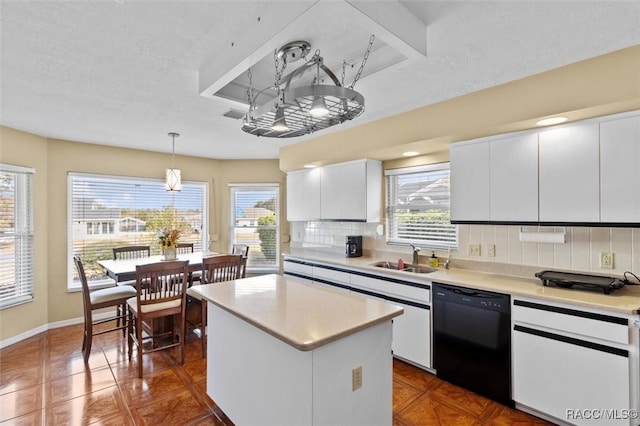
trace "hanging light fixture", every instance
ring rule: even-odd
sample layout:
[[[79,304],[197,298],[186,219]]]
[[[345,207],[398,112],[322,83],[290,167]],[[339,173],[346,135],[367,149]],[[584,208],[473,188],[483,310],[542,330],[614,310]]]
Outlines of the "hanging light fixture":
[[[358,72],[350,86],[346,87],[344,83],[344,69],[347,64],[343,60],[342,81],[325,65],[318,49],[310,59],[306,57],[310,49],[310,43],[303,41],[290,42],[274,52],[275,74],[275,84],[254,94],[251,71],[248,69],[249,85],[247,92],[249,107],[241,130],[253,135],[280,138],[296,137],[312,133],[355,118],[364,113],[364,97],[352,88],[361,76],[375,38],[372,34]],[[268,93],[271,89],[276,91],[275,100],[259,106],[256,101],[260,95]],[[311,70],[316,71],[312,84],[296,86],[302,75]],[[287,75],[283,77],[284,71],[288,63],[294,62],[300,59],[306,59],[305,63]],[[322,84],[321,72],[327,77],[331,84]]]
[[[275,117],[273,122],[272,129],[275,131],[282,132],[287,131],[290,129],[287,125],[286,120],[284,114],[284,108],[279,108],[276,110]]]
[[[175,138],[180,136],[180,133],[170,132],[168,136],[172,137],[172,168],[166,170],[166,176],[165,187],[166,191],[175,192],[180,192],[182,187],[181,182],[181,171],[175,168]]]

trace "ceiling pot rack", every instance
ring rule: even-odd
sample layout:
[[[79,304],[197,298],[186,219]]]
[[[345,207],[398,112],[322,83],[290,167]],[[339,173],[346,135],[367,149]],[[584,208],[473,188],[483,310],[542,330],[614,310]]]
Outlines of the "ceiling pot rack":
[[[319,50],[301,66],[281,79],[282,74],[288,62],[305,59],[310,46],[307,42],[299,41],[286,44],[274,53],[276,72],[275,84],[254,94],[252,83],[251,69],[248,70],[249,86],[247,92],[249,103],[249,109],[245,117],[242,130],[252,135],[279,138],[295,137],[312,133],[355,118],[364,113],[364,97],[352,88],[361,76],[375,38],[372,34],[361,65],[351,87],[346,87],[325,64]],[[308,71],[313,69],[317,71],[312,84],[295,87],[292,83]],[[256,99],[269,90],[276,90],[276,97],[273,103],[268,102],[261,106],[256,106]],[[320,70],[329,78],[333,84],[321,84]],[[283,61],[282,68],[278,69],[278,59]],[[343,60],[343,68],[347,65]],[[344,68],[342,74],[344,80]]]

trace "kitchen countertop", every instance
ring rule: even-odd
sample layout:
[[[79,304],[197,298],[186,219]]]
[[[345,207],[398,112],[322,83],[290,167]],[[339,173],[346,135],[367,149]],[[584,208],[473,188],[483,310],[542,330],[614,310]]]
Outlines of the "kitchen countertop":
[[[207,285],[192,286],[188,293],[196,293],[203,298],[301,351],[309,351],[402,314],[403,308],[377,300],[361,296],[338,292],[305,283],[293,277],[271,274]]]
[[[550,286],[543,286],[540,280],[534,277],[528,278],[516,277],[456,268],[445,269],[441,267],[435,272],[423,274],[392,270],[371,266],[374,262],[385,261],[395,261],[394,259],[374,257],[347,258],[343,256],[324,253],[312,250],[292,249],[284,257],[313,261],[350,268],[385,276],[407,279],[414,282],[434,282],[449,284],[531,298],[553,302],[570,304],[583,307],[603,310],[630,315],[637,315],[640,311],[640,286],[626,286],[607,295],[597,291],[558,288]]]

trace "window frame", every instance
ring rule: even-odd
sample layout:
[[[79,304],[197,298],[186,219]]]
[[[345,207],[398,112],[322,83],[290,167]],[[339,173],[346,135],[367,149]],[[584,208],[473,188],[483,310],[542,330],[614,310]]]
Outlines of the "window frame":
[[[67,292],[73,292],[82,291],[81,283],[76,280],[74,282],[74,275],[75,267],[73,263],[73,228],[74,224],[73,209],[73,192],[74,178],[118,180],[134,184],[139,183],[158,185],[165,193],[165,181],[162,179],[132,176],[101,174],[78,172],[69,172],[67,178],[67,281]],[[202,229],[200,234],[202,250],[207,252],[209,241],[209,194],[210,192],[209,183],[204,181],[186,181],[182,180],[183,190],[185,185],[194,185],[201,186],[202,196]],[[106,277],[100,280],[93,280],[89,281],[89,288],[96,289],[114,286],[113,279]],[[104,222],[94,222],[91,228],[96,232],[100,233],[105,229],[105,225],[109,228],[108,223]]]
[[[420,239],[400,238],[393,234],[397,228],[397,223],[392,223],[395,217],[394,210],[395,204],[391,205],[390,201],[397,188],[391,188],[391,179],[395,176],[403,176],[422,173],[432,173],[448,171],[450,176],[450,163],[448,162],[434,164],[399,168],[385,170],[385,192],[386,214],[386,226],[387,230],[386,237],[386,241],[388,245],[405,245],[412,244],[427,249],[457,251],[459,242],[458,228],[457,225],[449,223],[454,234],[455,241],[451,243],[441,242],[429,239]],[[449,190],[449,216],[450,214],[450,192]]]
[[[267,189],[273,190],[276,195],[276,200],[275,204],[276,210],[275,214],[276,218],[276,223],[274,227],[276,238],[275,249],[276,247],[275,262],[273,266],[257,266],[251,264],[251,249],[249,252],[249,258],[247,264],[247,271],[251,273],[278,273],[280,269],[280,256],[281,252],[280,247],[281,241],[280,237],[281,215],[281,189],[279,183],[229,183],[229,221],[228,228],[229,252],[231,252],[234,243],[236,243],[235,238],[236,220],[235,191],[263,191]]]
[[[0,172],[14,174],[14,205],[13,209],[14,223],[13,232],[0,233],[0,237],[14,237],[14,248],[13,252],[15,269],[14,280],[15,294],[0,301],[0,310],[31,302],[35,299],[35,276],[34,265],[35,261],[34,222],[34,179],[35,169],[26,167],[0,163]],[[16,246],[21,247],[21,253],[17,254]]]

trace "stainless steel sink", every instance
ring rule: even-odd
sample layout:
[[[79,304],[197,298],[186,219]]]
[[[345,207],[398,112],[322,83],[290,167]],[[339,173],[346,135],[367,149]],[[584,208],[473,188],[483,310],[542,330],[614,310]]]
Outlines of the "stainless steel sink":
[[[371,264],[371,266],[387,269],[394,270],[398,270],[406,272],[421,274],[429,273],[437,271],[437,268],[433,268],[425,266],[410,264],[405,264],[403,269],[398,269],[398,262],[379,261]]]
[[[404,267],[403,271],[421,274],[434,272],[437,271],[437,268],[427,267],[421,267],[423,266],[417,267],[411,266],[409,267]]]

